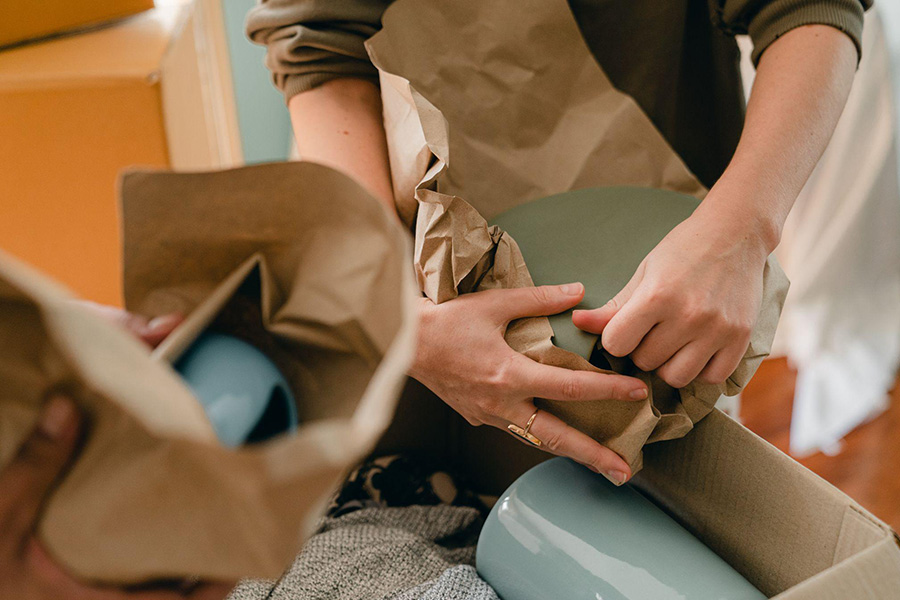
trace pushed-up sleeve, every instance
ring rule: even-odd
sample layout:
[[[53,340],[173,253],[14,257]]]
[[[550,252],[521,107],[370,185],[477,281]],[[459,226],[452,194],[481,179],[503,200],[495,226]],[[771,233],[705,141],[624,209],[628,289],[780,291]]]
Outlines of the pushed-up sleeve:
[[[757,65],[761,55],[770,44],[789,31],[800,26],[817,24],[831,26],[847,34],[856,46],[858,55],[861,51],[861,45],[864,11],[872,5],[872,0],[709,0],[713,19],[722,29],[731,34],[749,34],[753,43],[752,61]]]
[[[380,29],[382,14],[392,0],[262,0],[247,15],[246,32],[251,41],[267,47],[266,65],[271,71],[275,85],[284,94],[286,102],[294,95],[340,77],[352,77],[376,80],[377,72],[369,59],[363,43]]]

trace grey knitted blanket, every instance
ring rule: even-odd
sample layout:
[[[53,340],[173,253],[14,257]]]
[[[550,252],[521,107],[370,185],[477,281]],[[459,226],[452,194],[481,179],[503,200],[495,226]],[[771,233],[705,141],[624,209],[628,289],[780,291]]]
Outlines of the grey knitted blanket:
[[[430,471],[405,459],[390,458],[367,463],[348,479],[316,534],[309,539],[291,567],[278,581],[244,580],[232,593],[229,600],[499,600],[498,596],[477,574],[474,568],[475,548],[485,509],[476,496],[461,490],[447,474]]]

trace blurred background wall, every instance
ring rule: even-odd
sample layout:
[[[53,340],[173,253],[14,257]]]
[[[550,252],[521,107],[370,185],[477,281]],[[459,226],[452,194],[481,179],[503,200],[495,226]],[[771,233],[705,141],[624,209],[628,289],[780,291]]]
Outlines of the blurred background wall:
[[[262,62],[265,50],[250,43],[243,34],[243,19],[254,0],[160,0],[152,11],[153,0],[44,1],[42,10],[27,7],[27,0],[11,0],[0,5],[0,136],[0,247],[23,258],[65,283],[80,296],[110,304],[121,304],[118,221],[115,194],[118,172],[133,166],[202,170],[287,159],[291,143],[291,131],[282,96],[273,88]],[[46,36],[35,42],[30,36]]]

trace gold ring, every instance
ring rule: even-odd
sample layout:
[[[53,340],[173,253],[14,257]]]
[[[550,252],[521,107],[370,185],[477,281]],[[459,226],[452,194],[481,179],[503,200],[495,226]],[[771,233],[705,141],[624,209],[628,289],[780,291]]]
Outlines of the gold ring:
[[[508,425],[509,432],[524,441],[535,447],[542,447],[542,441],[529,432],[535,419],[540,409],[536,409],[529,419],[524,429],[512,423]]]

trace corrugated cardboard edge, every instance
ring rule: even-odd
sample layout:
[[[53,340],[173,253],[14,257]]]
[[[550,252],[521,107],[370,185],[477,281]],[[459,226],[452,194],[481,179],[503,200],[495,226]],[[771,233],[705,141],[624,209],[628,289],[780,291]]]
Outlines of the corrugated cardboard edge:
[[[886,536],[876,543],[834,566],[774,597],[774,600],[897,600],[900,596],[900,547],[896,538],[892,536]]]
[[[765,593],[780,599],[815,598],[897,600],[900,589],[900,551],[893,531],[840,491],[716,409],[686,437],[645,447],[644,470],[634,478],[637,486]],[[843,591],[836,595],[822,595],[830,584]]]

